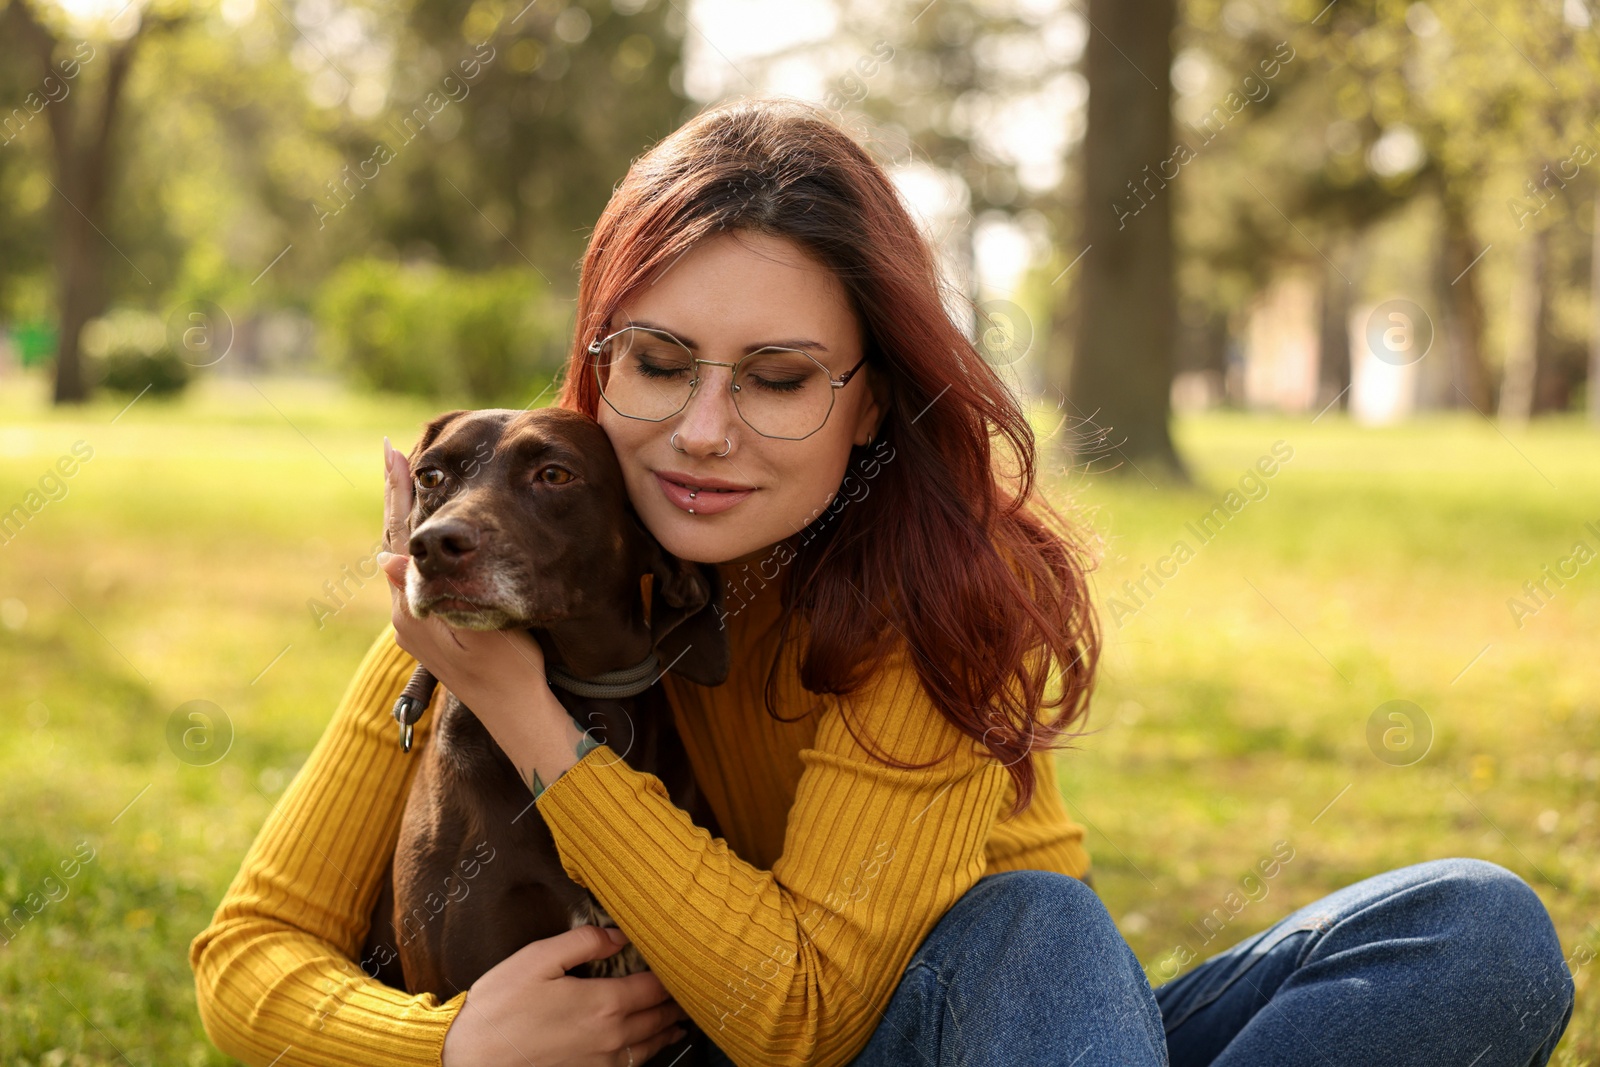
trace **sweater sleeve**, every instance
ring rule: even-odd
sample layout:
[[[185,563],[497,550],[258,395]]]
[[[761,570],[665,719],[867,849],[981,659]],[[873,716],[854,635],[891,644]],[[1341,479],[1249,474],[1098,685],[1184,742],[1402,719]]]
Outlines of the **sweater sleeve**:
[[[592,749],[550,785],[537,801],[570,876],[592,892],[642,952],[674,998],[740,1067],[849,1064],[866,1045],[916,948],[951,905],[985,872],[985,845],[1005,794],[1006,769],[937,713],[901,650],[851,699],[824,697],[813,747],[800,750],[803,769],[787,821],[783,853],[768,872],[744,862],[672,804],[659,778],[632,769],[605,745]],[[920,769],[895,768],[872,755],[875,750],[904,763],[929,763]]]
[[[205,1030],[219,1049],[250,1065],[409,1065],[438,1067],[445,1034],[467,996],[464,992],[442,1004],[431,994],[412,996],[376,981],[357,965],[384,870],[397,844],[400,820],[419,755],[401,753],[390,710],[417,663],[395,644],[393,626],[387,626],[369,649],[323,736],[264,824],[211,921],[189,946],[199,1012]],[[436,716],[432,710],[418,727],[421,742]]]

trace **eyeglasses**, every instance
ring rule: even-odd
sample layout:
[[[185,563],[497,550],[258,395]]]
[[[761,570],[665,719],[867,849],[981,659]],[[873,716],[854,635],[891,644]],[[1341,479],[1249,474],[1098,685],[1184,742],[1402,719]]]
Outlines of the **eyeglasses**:
[[[731,390],[739,417],[761,436],[786,440],[804,439],[819,430],[830,415],[836,390],[844,387],[866,362],[865,357],[837,379],[831,378],[827,369],[805,351],[773,346],[750,353],[733,363],[699,359],[682,342],[664,331],[631,325],[589,344],[601,396],[619,416],[659,423],[683,411],[701,381],[700,365],[732,368]]]

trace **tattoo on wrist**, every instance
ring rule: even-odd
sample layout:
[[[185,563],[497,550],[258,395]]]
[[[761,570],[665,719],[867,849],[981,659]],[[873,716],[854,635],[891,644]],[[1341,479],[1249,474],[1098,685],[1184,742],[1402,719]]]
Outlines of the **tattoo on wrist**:
[[[524,777],[524,783],[529,789],[535,800],[548,788],[550,783],[545,782],[536,769],[529,768]],[[575,756],[581,760],[586,753],[600,746],[603,742],[593,737],[586,731],[575,744]]]

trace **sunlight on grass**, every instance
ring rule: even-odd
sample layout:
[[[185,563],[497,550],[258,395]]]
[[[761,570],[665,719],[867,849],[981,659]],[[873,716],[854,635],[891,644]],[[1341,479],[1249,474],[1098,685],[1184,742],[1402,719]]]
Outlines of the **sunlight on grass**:
[[[1598,950],[1600,742],[1600,560],[1584,566],[1519,625],[1506,603],[1583,541],[1600,549],[1600,441],[1580,423],[1554,420],[1507,437],[1474,415],[1369,431],[1331,414],[1318,422],[1231,414],[1182,421],[1177,434],[1198,475],[1194,489],[1154,489],[1141,478],[1046,474],[1058,499],[1070,492],[1105,545],[1095,584],[1108,645],[1087,735],[1061,761],[1060,784],[1089,833],[1099,891],[1151,972],[1183,945],[1204,957],[1350,881],[1393,867],[1454,854],[1488,858],[1524,876],[1551,908],[1566,951]],[[43,409],[35,382],[0,399],[0,508],[20,502],[79,440],[93,452],[0,551],[0,677],[7,677],[13,717],[0,748],[0,883],[11,905],[59,890],[0,950],[0,1063],[225,1064],[199,1028],[186,956],[266,814],[311,749],[389,608],[380,582],[361,576],[379,533],[381,436],[405,448],[434,409],[409,399],[353,397],[320,382],[207,380],[204,391],[175,405],[109,400],[63,414]],[[175,709],[202,698],[220,706],[233,733],[227,752],[205,767],[179,761],[168,738]],[[1420,707],[1433,733],[1425,754],[1369,746],[1369,721],[1381,704],[1402,698]],[[1209,945],[1197,927],[1281,840],[1293,857]],[[1600,1052],[1592,963],[1578,969],[1579,1006],[1555,1064],[1592,1063]],[[1241,478],[1281,440],[1293,455],[1241,489]],[[1204,540],[1189,530],[1221,503]],[[337,609],[319,625],[313,602]]]
[[[1594,655],[1600,626],[1600,559],[1579,566],[1575,544],[1600,553],[1600,440],[1579,421],[1553,421],[1507,437],[1479,417],[1440,417],[1393,429],[1361,429],[1333,416],[1317,421],[1231,414],[1184,421],[1177,434],[1198,473],[1194,489],[1156,491],[1141,478],[1074,477],[1069,486],[1083,517],[1104,539],[1104,561],[1094,583],[1107,637],[1105,667],[1080,750],[1061,758],[1061,783],[1078,816],[1089,821],[1099,890],[1155,982],[1173,975],[1173,951],[1185,947],[1201,960],[1332,890],[1388,868],[1459,854],[1493,860],[1525,877],[1551,910],[1566,950],[1582,961],[1600,947],[1600,854],[1595,849],[1600,802],[1600,668]],[[1554,1064],[1593,1063],[1600,1013],[1591,1002],[1594,963],[1574,964],[1580,1002]],[[1295,851],[1260,899],[1224,909],[1225,898],[1280,840]],[[1507,607],[1563,559],[1570,577],[1530,616]],[[1392,699],[1417,704],[1432,742],[1384,717],[1371,743],[1368,722]],[[1254,466],[1278,441],[1293,451],[1268,477]],[[1230,922],[1210,944],[1203,922],[1220,908]]]

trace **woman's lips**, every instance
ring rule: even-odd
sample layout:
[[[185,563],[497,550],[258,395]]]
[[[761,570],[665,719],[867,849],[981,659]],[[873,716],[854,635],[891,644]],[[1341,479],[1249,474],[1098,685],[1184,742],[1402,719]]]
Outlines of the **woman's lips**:
[[[750,496],[755,489],[733,490],[721,490],[702,488],[692,498],[690,485],[669,479],[656,471],[655,476],[666,498],[675,505],[686,512],[692,511],[696,515],[709,515],[726,511]]]

